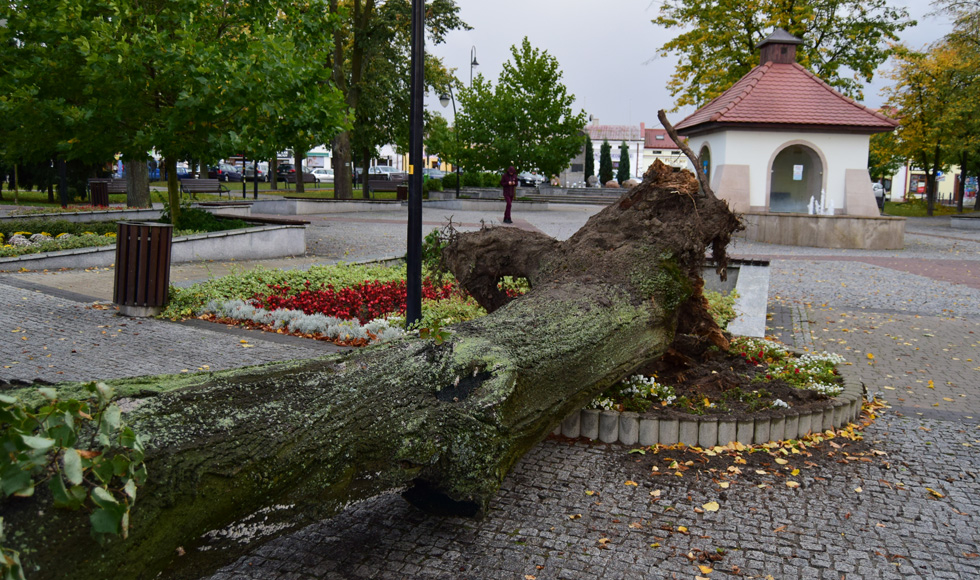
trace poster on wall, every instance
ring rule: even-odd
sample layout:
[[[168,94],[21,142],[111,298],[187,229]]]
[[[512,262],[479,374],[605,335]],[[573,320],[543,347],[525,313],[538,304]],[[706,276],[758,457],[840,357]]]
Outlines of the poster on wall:
[[[793,181],[801,181],[803,178],[803,165],[793,165]]]

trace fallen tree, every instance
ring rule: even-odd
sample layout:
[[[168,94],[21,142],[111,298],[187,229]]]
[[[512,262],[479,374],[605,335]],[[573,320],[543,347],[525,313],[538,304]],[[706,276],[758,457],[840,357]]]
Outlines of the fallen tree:
[[[145,438],[149,481],[140,489],[127,540],[113,539],[101,547],[90,538],[87,513],[52,509],[50,494],[41,489],[31,498],[7,498],[2,506],[11,548],[20,550],[29,578],[195,578],[237,557],[249,545],[332,515],[351,502],[388,491],[403,490],[407,499],[427,510],[480,515],[514,463],[571,412],[577,410],[598,393],[666,352],[678,331],[724,341],[708,315],[701,291],[701,270],[709,247],[721,269],[725,264],[724,250],[739,222],[722,201],[702,192],[694,175],[657,163],[648,171],[643,183],[595,216],[573,237],[561,243],[541,234],[504,227],[454,235],[443,256],[452,273],[492,314],[451,327],[445,340],[411,338],[347,354],[204,375],[117,381],[114,388],[130,395],[125,420]],[[511,301],[496,288],[501,276],[527,277],[532,290]]]

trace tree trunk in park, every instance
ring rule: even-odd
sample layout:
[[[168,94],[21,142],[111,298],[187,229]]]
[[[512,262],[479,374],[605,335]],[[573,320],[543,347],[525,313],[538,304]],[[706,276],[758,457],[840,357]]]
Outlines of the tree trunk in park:
[[[371,152],[367,148],[363,148],[361,157],[362,167],[362,173],[363,179],[361,180],[362,194],[363,199],[370,199],[370,190],[368,186],[368,182],[370,178],[369,172],[371,160]]]
[[[726,245],[740,224],[724,202],[700,193],[696,177],[656,162],[642,183],[596,216],[564,243],[538,233],[505,227],[452,235],[443,260],[459,280],[491,312],[488,316],[452,326],[444,340],[409,338],[346,354],[203,375],[116,381],[116,389],[137,394],[125,418],[147,441],[148,482],[139,491],[128,540],[113,539],[101,548],[89,537],[88,514],[50,508],[50,494],[41,485],[33,498],[5,500],[2,510],[10,548],[20,550],[33,580],[63,577],[70,568],[73,578],[197,578],[239,556],[248,546],[332,515],[356,500],[403,488],[407,500],[429,511],[474,515],[483,512],[511,467],[563,419],[608,387],[665,353],[678,331],[719,338],[701,293],[701,270],[708,247],[724,272]],[[496,288],[501,276],[526,276],[532,289],[522,298],[510,299]]]
[[[270,188],[272,190],[278,190],[278,158],[275,158],[269,161],[269,178],[271,183]]]
[[[164,161],[165,172],[166,174],[168,204],[171,209],[171,219],[175,224],[179,217],[181,208],[180,205],[180,184],[177,173],[177,159],[174,157],[167,157]]]
[[[335,199],[353,199],[353,183],[351,167],[351,150],[350,131],[346,130],[336,136],[333,143],[333,156],[335,164],[335,172],[334,183]]]
[[[304,157],[299,151],[302,149],[296,148],[294,152],[294,165],[296,180],[295,193],[301,193],[305,192],[305,187],[302,170]]]
[[[149,171],[145,160],[137,160],[126,163],[127,199],[127,207],[134,208],[146,208],[151,206],[149,186]]]

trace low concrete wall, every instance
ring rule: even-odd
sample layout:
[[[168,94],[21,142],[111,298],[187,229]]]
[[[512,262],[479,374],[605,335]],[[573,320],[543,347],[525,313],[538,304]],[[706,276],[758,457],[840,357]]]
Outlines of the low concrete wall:
[[[774,244],[843,249],[900,249],[904,248],[905,218],[885,216],[868,217],[858,216],[830,216],[789,213],[771,213],[749,212],[742,215],[746,228],[739,236],[755,241]]]
[[[459,199],[457,200],[431,200],[423,202],[424,208],[435,208],[462,211],[495,211],[504,212],[506,204],[503,200],[481,199]],[[547,202],[522,201],[513,201],[512,206],[513,210],[517,212],[540,211],[546,211],[550,208]]]
[[[121,220],[134,221],[152,221],[160,219],[162,211],[157,209],[127,209],[123,210],[104,210],[73,212],[59,212],[6,216],[0,217],[0,221],[31,220],[64,220],[72,223]]]
[[[258,227],[202,234],[175,238],[172,243],[171,262],[176,263],[204,260],[227,260],[260,259],[304,255],[306,251],[305,226],[263,226]],[[0,259],[0,271],[74,269],[112,266],[115,261],[115,245],[103,247],[67,250]]]
[[[336,213],[345,213],[379,211],[388,211],[399,208],[402,202],[398,201],[350,200],[316,200],[294,199],[283,199],[281,200],[258,200],[252,203],[251,213],[260,214],[293,215],[302,215]]]
[[[974,230],[980,230],[980,213],[970,214],[954,215],[950,217],[950,227],[955,229]]]

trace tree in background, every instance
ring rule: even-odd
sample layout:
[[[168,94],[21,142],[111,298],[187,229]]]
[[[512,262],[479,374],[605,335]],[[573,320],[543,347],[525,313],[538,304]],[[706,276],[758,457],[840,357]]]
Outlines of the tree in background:
[[[906,158],[925,171],[927,176],[926,193],[928,215],[933,215],[936,198],[936,180],[938,172],[946,169],[951,155],[957,148],[955,136],[959,130],[958,126],[973,121],[962,116],[973,107],[970,101],[975,100],[976,84],[970,82],[977,74],[975,70],[968,70],[970,61],[964,57],[960,47],[943,41],[924,53],[902,49],[895,53],[896,64],[890,74],[895,83],[884,90],[889,106],[893,108],[901,122],[896,132],[897,150]]]
[[[617,181],[620,185],[631,178],[631,173],[629,153],[629,146],[623,141],[619,147],[620,151],[619,165],[616,174]]]
[[[593,143],[590,136],[586,135],[585,155],[584,164],[584,181],[595,175],[594,158],[594,150]]]
[[[868,167],[871,179],[876,182],[894,175],[905,164],[905,158],[898,147],[898,142],[894,132],[884,132],[872,135],[870,139]]]
[[[602,185],[604,185],[613,179],[613,171],[611,155],[611,146],[607,140],[604,140],[600,148],[599,175],[599,180]]]
[[[739,0],[667,0],[661,4],[661,14],[652,22],[667,29],[677,28],[681,33],[663,45],[659,52],[661,56],[678,55],[679,63],[668,84],[672,95],[677,96],[676,107],[702,105],[719,95],[758,64],[757,45],[776,28],[782,28],[804,41],[797,51],[797,62],[845,94],[858,100],[862,98],[862,82],[870,82],[876,69],[892,54],[888,42],[898,40],[897,34],[914,23],[904,8],[892,8],[887,0],[761,0],[754,2]]]
[[[351,162],[357,155],[366,166],[379,145],[399,142],[399,134],[404,133],[406,143],[409,113],[409,83],[411,2],[391,0],[327,0],[330,13],[342,23],[335,31],[332,55],[326,61],[332,72],[334,84],[341,90],[348,108],[352,127],[337,134],[332,143],[335,175],[334,184],[336,197],[342,199],[353,198]],[[459,8],[454,0],[436,0],[427,6],[425,23],[428,37],[426,43],[440,44],[450,30],[471,28],[458,17]],[[426,86],[439,86],[440,78],[432,73],[434,69],[445,71],[438,59],[426,57]]]
[[[323,0],[298,2],[265,0],[232,5],[206,0],[175,0],[152,6],[136,0],[120,0],[110,8],[97,0],[40,0],[29,5],[3,5],[0,15],[8,24],[0,29],[0,44],[7,47],[0,56],[0,125],[5,155],[15,160],[57,157],[101,165],[121,151],[131,173],[145,173],[145,161],[151,148],[165,156],[171,209],[175,219],[179,217],[179,185],[176,179],[176,160],[193,158],[211,162],[263,143],[263,131],[273,135],[272,150],[290,134],[329,131],[340,125],[342,102],[322,64],[334,27]],[[149,205],[148,186],[130,192],[129,205]],[[294,131],[283,132],[279,126],[284,118],[302,120]]]
[[[456,166],[458,162],[458,140],[454,128],[450,126],[447,120],[439,114],[431,114],[426,117],[424,142],[427,154],[438,156],[442,162]]]
[[[525,36],[520,47],[511,46],[512,61],[506,62],[495,87],[480,75],[474,81],[472,88],[461,90],[459,96],[461,108],[456,117],[456,127],[465,148],[460,152],[464,167],[496,171],[513,164],[521,171],[537,170],[549,176],[558,174],[568,167],[569,161],[581,151],[584,139],[581,133],[586,121],[584,110],[574,113],[571,107],[575,99],[561,82],[563,76],[558,61],[546,51],[533,48]]]

